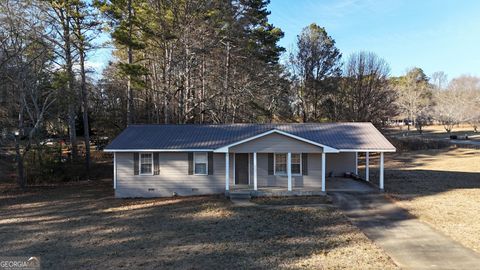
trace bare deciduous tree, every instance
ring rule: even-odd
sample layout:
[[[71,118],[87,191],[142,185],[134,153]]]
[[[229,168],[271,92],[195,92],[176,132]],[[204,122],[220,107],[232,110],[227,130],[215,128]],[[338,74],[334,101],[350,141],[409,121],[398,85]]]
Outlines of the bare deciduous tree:
[[[47,112],[54,102],[54,90],[51,86],[50,80],[52,75],[50,71],[52,66],[53,50],[46,38],[45,28],[45,18],[41,18],[41,13],[36,7],[22,1],[9,0],[0,3],[0,33],[2,42],[0,44],[0,61],[3,70],[2,74],[5,79],[1,82],[0,87],[8,89],[9,99],[13,103],[7,103],[9,110],[14,111],[17,116],[16,128],[11,125],[11,129],[16,129],[15,135],[18,185],[22,188],[27,187],[24,173],[24,157],[30,149],[33,143],[38,143],[36,136],[38,131],[43,125]],[[21,138],[27,138],[25,145],[21,145]]]
[[[448,85],[448,79],[446,74],[442,71],[437,71],[432,74],[430,78],[430,81],[434,88],[435,89],[440,90],[445,89]]]
[[[414,68],[407,71],[405,75],[393,80],[393,82],[397,95],[396,103],[400,112],[408,118],[408,130],[410,130],[410,122],[413,122],[415,126],[421,132],[424,122],[429,118],[428,113],[430,111],[432,103],[432,92],[427,77],[421,68]]]
[[[453,79],[449,84],[447,89],[443,90],[437,90],[435,93],[435,104],[434,114],[435,118],[443,124],[446,131],[451,132],[455,125],[461,123],[470,123],[476,131],[480,119],[478,109],[480,105],[480,78],[469,76],[461,76],[461,77]]]
[[[345,65],[338,101],[343,108],[339,112],[344,120],[357,121],[370,121],[376,123],[381,123],[387,120],[388,118],[397,114],[397,109],[395,105],[396,94],[390,85],[388,79],[390,69],[385,60],[370,52],[359,52],[351,55],[348,59]]]

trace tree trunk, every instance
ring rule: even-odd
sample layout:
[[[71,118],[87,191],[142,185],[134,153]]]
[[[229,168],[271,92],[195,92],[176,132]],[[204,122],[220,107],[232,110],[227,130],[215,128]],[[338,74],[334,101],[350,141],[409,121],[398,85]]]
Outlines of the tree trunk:
[[[26,188],[26,183],[24,173],[24,167],[23,158],[20,151],[20,144],[19,142],[20,138],[20,134],[17,136],[16,134],[15,139],[15,148],[16,152],[17,168],[17,182],[19,186],[22,190],[25,190]]]
[[[205,120],[205,78],[206,71],[205,64],[205,55],[203,55],[202,58],[202,66],[201,70],[202,74],[201,83],[202,86],[200,96],[200,109],[201,117],[200,122],[203,124]]]
[[[82,101],[83,119],[84,132],[85,154],[85,164],[86,168],[87,178],[89,178],[90,166],[91,161],[90,160],[90,137],[89,130],[88,107],[88,93],[86,85],[85,62],[85,56],[84,47],[81,43],[79,47],[80,61],[81,83],[81,97]]]
[[[21,137],[24,133],[23,128],[23,124],[24,118],[23,114],[24,110],[24,105],[22,100],[19,113],[18,118],[18,134],[15,134],[15,149],[16,153],[17,169],[17,183],[19,187],[23,190],[25,190],[26,186],[26,184],[24,172],[24,164],[23,157],[20,150],[20,143],[19,141]]]
[[[190,75],[190,50],[188,37],[188,33],[186,34],[185,43],[185,68],[184,73],[185,71],[184,78],[185,79],[184,86],[184,90],[182,98],[182,106],[181,110],[182,112],[181,119],[181,123],[186,123],[187,121],[187,113],[189,110],[189,102],[188,102],[191,94]]]
[[[170,73],[169,75],[170,69],[170,63],[171,55],[169,52],[168,44],[166,42],[165,46],[164,57],[164,64],[162,72],[162,78],[164,97],[163,103],[164,109],[164,124],[168,124],[169,122],[169,105],[170,107],[169,101],[170,79]]]
[[[66,65],[66,69],[68,76],[68,81],[67,85],[68,91],[67,90],[68,98],[68,110],[67,108],[68,117],[69,135],[71,147],[71,157],[74,161],[77,157],[77,145],[76,134],[75,119],[76,115],[74,106],[76,98],[74,86],[74,81],[75,79],[73,71],[73,63],[71,46],[70,29],[70,23],[71,19],[70,15],[66,11],[63,26],[63,34]]]
[[[78,156],[77,143],[76,133],[75,116],[75,112],[74,108],[72,104],[68,104],[68,118],[69,134],[71,149],[71,158],[72,160],[76,160]]]
[[[228,118],[228,101],[229,91],[228,93],[229,87],[229,78],[230,58],[230,43],[231,42],[227,41],[226,48],[226,55],[225,70],[224,91],[224,105],[223,112],[224,110],[223,122],[227,124]]]
[[[130,74],[128,74],[127,77],[127,125],[134,123],[134,109],[133,98],[132,83],[132,79]],[[132,39],[132,33],[133,29],[132,20],[132,0],[129,0],[127,5],[128,5],[128,13],[129,33],[129,37],[131,41]],[[133,51],[132,47],[128,44],[127,50],[128,60],[128,64],[129,66],[133,64]]]

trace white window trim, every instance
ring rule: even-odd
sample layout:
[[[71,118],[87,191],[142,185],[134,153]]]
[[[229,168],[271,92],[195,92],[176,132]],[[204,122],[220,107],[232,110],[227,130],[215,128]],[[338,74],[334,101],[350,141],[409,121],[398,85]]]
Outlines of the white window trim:
[[[283,173],[284,172],[278,172],[277,174],[276,167],[276,155],[279,154],[283,154],[287,155],[287,160],[286,164],[288,167],[288,153],[274,153],[274,175],[277,176],[288,176],[288,169],[287,167],[287,172]],[[302,171],[303,173],[303,166],[302,153],[291,153],[292,155],[295,154],[299,154],[300,158],[300,173],[292,173],[292,176],[303,176]],[[293,164],[292,162],[291,165]]]
[[[209,172],[208,171],[209,164],[207,163],[209,162],[208,157],[208,152],[194,152],[193,155],[194,153],[193,160],[193,174],[196,175],[208,175]],[[196,161],[196,155],[198,154],[205,154],[206,156],[206,173],[204,174],[196,173],[196,164],[195,159]]]
[[[150,176],[154,175],[154,169],[155,171],[154,164],[154,160],[153,153],[149,152],[145,153],[139,153],[139,175],[146,176]],[[152,164],[151,162],[152,168],[151,173],[142,173],[141,167],[142,163],[142,155],[145,155],[148,154],[152,157],[151,158]]]

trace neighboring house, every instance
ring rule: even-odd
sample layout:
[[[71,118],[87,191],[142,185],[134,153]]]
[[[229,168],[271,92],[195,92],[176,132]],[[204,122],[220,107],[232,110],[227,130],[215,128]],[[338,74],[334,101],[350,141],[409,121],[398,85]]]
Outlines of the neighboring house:
[[[116,197],[149,197],[227,193],[233,188],[240,187],[255,190],[265,187],[284,187],[288,192],[299,188],[325,191],[325,176],[343,176],[345,172],[357,172],[358,152],[365,152],[368,161],[368,152],[380,152],[380,174],[379,187],[383,190],[383,152],[395,152],[393,145],[370,123],[301,123],[299,124],[235,124],[213,125],[130,125],[109,144],[104,151],[114,153],[114,185]],[[368,181],[368,169],[365,177]]]

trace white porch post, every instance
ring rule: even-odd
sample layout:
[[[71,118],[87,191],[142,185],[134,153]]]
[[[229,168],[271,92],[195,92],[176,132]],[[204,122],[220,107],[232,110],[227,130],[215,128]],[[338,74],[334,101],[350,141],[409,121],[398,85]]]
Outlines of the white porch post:
[[[384,154],[382,151],[380,154],[380,184],[379,186],[382,191],[384,188]]]
[[[358,174],[358,152],[355,152],[355,170],[354,172],[357,176]]]
[[[322,170],[322,176],[321,181],[322,181],[321,185],[322,189],[322,192],[325,192],[326,190],[325,176],[326,174],[325,169],[326,171],[326,155],[323,151],[322,153],[322,162],[321,166]]]
[[[225,190],[228,191],[229,191],[229,154],[227,151],[225,154]]]
[[[114,189],[116,189],[117,183],[117,168],[116,153],[114,152],[113,169],[113,185]]]
[[[369,152],[366,152],[366,157],[365,155],[366,159],[365,170],[365,176],[366,174],[365,179],[367,181],[369,181]]]
[[[291,152],[288,152],[287,157],[287,169],[288,185],[288,191],[292,191],[292,182],[291,165]]]
[[[254,189],[256,192],[258,187],[257,184],[257,152],[254,152],[253,155],[253,177],[254,185]]]

